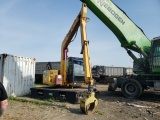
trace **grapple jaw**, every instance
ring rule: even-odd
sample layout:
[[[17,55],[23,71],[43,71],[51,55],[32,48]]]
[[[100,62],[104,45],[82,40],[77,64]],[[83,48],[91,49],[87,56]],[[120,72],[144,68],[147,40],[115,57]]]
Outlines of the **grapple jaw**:
[[[80,108],[82,112],[88,115],[89,114],[94,112],[96,107],[97,107],[98,103],[98,101],[95,97],[95,92],[89,92],[85,93],[80,102]]]

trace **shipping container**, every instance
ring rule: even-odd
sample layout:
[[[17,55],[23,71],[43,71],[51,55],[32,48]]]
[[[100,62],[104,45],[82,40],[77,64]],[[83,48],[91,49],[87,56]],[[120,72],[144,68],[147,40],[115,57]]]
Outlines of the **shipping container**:
[[[35,77],[35,58],[24,57],[11,55],[7,54],[0,54],[0,76],[1,80],[0,81],[4,86],[7,92],[8,96],[22,96],[30,93],[30,88],[33,87],[34,87]]]
[[[126,75],[130,75],[135,74],[133,72],[133,68],[126,68]]]
[[[104,75],[109,76],[122,76],[126,75],[126,72],[124,67],[109,67],[103,66],[104,71]]]
[[[113,80],[113,78],[124,77],[129,76],[133,74],[132,68],[121,67],[105,66],[95,65],[94,67],[93,65],[92,72],[93,77],[96,81],[105,83],[112,82]]]
[[[108,66],[101,66],[95,65],[94,67],[93,65],[92,72],[93,74],[97,74],[107,76],[122,76],[126,75],[126,68],[122,67],[114,67],[110,66],[112,67]]]

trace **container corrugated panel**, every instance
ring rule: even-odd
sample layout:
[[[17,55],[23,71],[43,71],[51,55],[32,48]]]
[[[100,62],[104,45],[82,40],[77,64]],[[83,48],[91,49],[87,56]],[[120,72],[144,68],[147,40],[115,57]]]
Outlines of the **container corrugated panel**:
[[[42,73],[46,70],[46,66],[48,62],[36,62],[36,66],[35,70],[36,68],[35,74],[44,74]],[[52,69],[55,70],[60,70],[60,62],[50,62],[52,66]]]
[[[30,88],[33,87],[34,87],[35,83],[35,58],[31,58],[25,57],[17,56],[6,54],[0,54],[0,75],[1,81],[3,84],[7,92],[8,96],[12,96],[10,95],[17,96],[22,96],[30,93]]]
[[[132,75],[133,73],[133,69],[131,68],[126,68],[126,74],[128,75]]]
[[[104,71],[105,70],[104,74],[105,72],[105,75],[110,76],[122,76],[126,74],[126,73],[123,67],[105,67]]]

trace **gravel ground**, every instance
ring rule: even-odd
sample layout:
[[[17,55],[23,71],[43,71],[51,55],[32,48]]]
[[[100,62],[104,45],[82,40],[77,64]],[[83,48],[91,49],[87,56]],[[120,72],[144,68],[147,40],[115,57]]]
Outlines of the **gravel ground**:
[[[98,106],[93,114],[87,115],[82,114],[81,110],[80,112],[79,104],[71,104],[66,102],[50,101],[49,104],[41,105],[24,101],[10,100],[9,101],[9,105],[4,114],[1,118],[1,120],[75,120],[73,119],[80,120],[160,120],[160,92],[145,91],[139,99],[130,99],[123,97],[123,96],[119,89],[114,92],[111,92],[107,91],[107,85],[97,85],[97,88],[100,93],[96,96],[99,102]],[[18,99],[22,98],[20,99],[35,101],[42,102],[44,101],[40,100],[33,99],[29,97],[19,97]]]

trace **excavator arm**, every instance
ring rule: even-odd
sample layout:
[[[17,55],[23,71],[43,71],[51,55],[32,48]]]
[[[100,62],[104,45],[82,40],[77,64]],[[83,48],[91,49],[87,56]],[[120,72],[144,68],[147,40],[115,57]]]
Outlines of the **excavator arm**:
[[[126,50],[127,50],[127,52],[138,65],[145,70],[145,66],[144,65],[131,51],[134,51],[142,55],[147,62],[149,62],[149,53],[151,48],[151,44],[150,40],[146,37],[142,30],[128,17],[126,13],[117,6],[110,0],[80,0],[87,5],[87,6],[100,20],[113,32],[120,42],[122,47]]]
[[[60,73],[62,76],[63,80],[62,84],[64,85],[67,84],[67,80],[65,79],[67,79],[66,68],[66,61],[65,63],[66,57],[65,58],[66,54],[67,49],[68,51],[68,46],[71,41],[73,37],[77,31],[80,25],[80,21],[81,11],[76,18],[69,31],[65,37],[62,43],[61,48],[61,60],[60,69]]]
[[[151,43],[140,28],[134,23],[132,21],[126,14],[126,13],[117,6],[110,0],[80,0],[83,2],[87,4],[87,6],[100,20],[113,32],[120,42],[122,47],[124,47],[130,49],[134,51],[139,52],[139,49],[137,49],[137,45],[140,48],[147,54],[149,53],[151,45]]]
[[[90,64],[89,49],[88,50],[89,41],[87,40],[86,31],[86,26],[87,18],[86,16],[87,12],[87,8],[86,4],[83,4],[82,6],[80,22],[81,30],[81,39],[82,47],[81,54],[83,54],[84,63],[85,71],[85,80],[87,84],[88,82],[88,91],[87,93],[83,95],[83,97],[80,102],[80,108],[83,113],[88,114],[93,113],[95,109],[98,104],[98,100],[95,98],[94,85],[94,79],[92,77],[92,73]]]
[[[98,104],[98,102],[96,98],[95,99],[94,84],[94,79],[92,78],[92,74],[91,70],[90,61],[88,45],[89,42],[87,41],[86,30],[86,26],[87,18],[86,16],[87,12],[87,8],[86,4],[82,4],[82,8],[80,12],[74,22],[71,27],[62,44],[61,51],[61,63],[60,74],[62,75],[63,83],[61,84],[66,85],[67,83],[66,63],[65,61],[66,59],[65,54],[66,56],[65,52],[68,48],[68,46],[79,27],[81,28],[81,37],[82,49],[81,53],[83,54],[84,67],[85,75],[85,83],[89,84],[88,85],[88,92],[84,94],[80,102],[80,108],[83,113],[88,114],[93,112]]]

